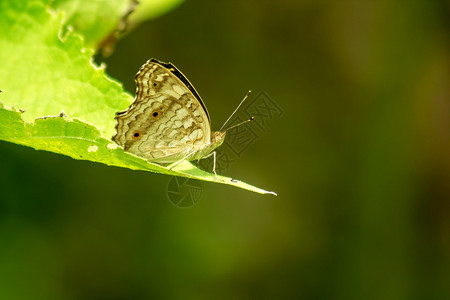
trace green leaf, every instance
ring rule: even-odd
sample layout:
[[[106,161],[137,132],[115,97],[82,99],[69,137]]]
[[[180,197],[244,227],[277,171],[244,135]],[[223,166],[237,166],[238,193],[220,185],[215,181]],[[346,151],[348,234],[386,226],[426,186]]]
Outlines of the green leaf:
[[[130,16],[130,21],[133,23],[139,23],[152,18],[155,18],[175,8],[181,4],[185,0],[140,0],[138,5],[135,10]]]
[[[85,45],[91,47],[96,48],[99,43],[101,43],[104,38],[113,32],[117,28],[122,17],[126,15],[133,4],[131,0],[92,0],[88,1],[84,0],[51,0],[51,6],[57,10],[60,10],[64,12],[64,24],[69,25],[78,33],[83,34],[85,41]]]
[[[50,13],[40,1],[11,1],[0,2],[0,60],[2,64],[0,71],[0,87],[3,91],[2,100],[4,104],[25,110],[21,117],[26,121],[31,122],[38,117],[59,115],[62,111],[72,118],[76,118],[96,125],[104,137],[111,137],[114,133],[115,122],[114,117],[115,112],[126,109],[132,100],[131,96],[125,93],[120,85],[106,76],[103,69],[95,68],[91,62],[93,51],[84,47],[81,37],[75,34],[68,34],[64,37],[60,36],[62,20],[62,14]]]
[[[132,101],[132,97],[124,91],[120,84],[108,78],[102,68],[95,67],[92,62],[93,49],[84,48],[82,37],[70,32],[63,36],[63,16],[48,9],[47,1],[0,1],[0,60],[2,64],[0,71],[0,101],[5,105],[0,105],[0,139],[14,143],[66,155],[76,159],[88,160],[114,166],[186,177],[232,185],[259,193],[272,193],[244,183],[203,171],[188,162],[183,162],[171,170],[126,152],[111,141],[115,125],[114,117],[116,112],[126,109]]]
[[[129,29],[149,19],[157,17],[175,8],[183,2],[183,0],[95,0],[88,1],[84,0],[51,0],[51,7],[64,12],[64,24],[70,26],[78,33],[82,34],[85,40],[85,45],[96,49],[109,36],[117,29],[122,30]],[[124,17],[127,20],[125,24]]]

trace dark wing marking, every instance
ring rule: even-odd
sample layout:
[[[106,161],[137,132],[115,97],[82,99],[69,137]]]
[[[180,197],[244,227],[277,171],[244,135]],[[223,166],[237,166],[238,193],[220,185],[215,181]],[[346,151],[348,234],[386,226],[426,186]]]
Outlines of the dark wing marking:
[[[209,122],[210,122],[210,117],[206,107],[204,103],[198,93],[193,86],[182,72],[171,63],[167,63],[159,61],[153,58],[150,61],[158,64],[167,69],[181,81],[195,97],[198,100],[202,107],[207,117]]]

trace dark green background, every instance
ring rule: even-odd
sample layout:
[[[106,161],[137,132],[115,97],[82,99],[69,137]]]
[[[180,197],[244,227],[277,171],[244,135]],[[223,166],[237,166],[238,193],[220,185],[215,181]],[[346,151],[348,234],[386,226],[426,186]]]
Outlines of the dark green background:
[[[278,197],[261,195],[222,185],[203,183],[202,197],[198,204],[188,209],[175,208],[167,199],[168,176],[111,167],[0,142],[0,298],[5,299],[248,299],[450,299],[450,146],[449,43],[448,32],[450,3],[444,0],[323,1],[205,1],[187,1],[170,13],[141,25],[119,42],[113,55],[106,60],[109,74],[123,82],[126,89],[134,94],[134,75],[142,64],[151,57],[172,62],[186,74],[204,99],[212,119],[212,129],[218,129],[249,88],[257,93],[263,89],[284,112],[282,116],[267,123],[266,131],[224,173],[278,193]]]

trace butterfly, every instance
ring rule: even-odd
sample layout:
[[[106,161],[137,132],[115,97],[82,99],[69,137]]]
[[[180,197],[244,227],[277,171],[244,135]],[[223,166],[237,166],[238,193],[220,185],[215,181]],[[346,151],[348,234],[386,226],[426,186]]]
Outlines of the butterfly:
[[[155,59],[149,59],[141,68],[135,77],[137,87],[135,100],[126,111],[116,113],[116,133],[112,138],[118,145],[123,146],[124,150],[144,158],[149,161],[163,164],[168,163],[173,167],[184,160],[192,161],[214,156],[213,172],[217,175],[215,170],[216,156],[215,149],[223,144],[227,130],[252,120],[253,118],[223,130],[222,129],[248,96],[250,91],[241,102],[219,131],[212,132],[209,114],[204,103],[195,89],[185,76],[172,64],[161,62]]]

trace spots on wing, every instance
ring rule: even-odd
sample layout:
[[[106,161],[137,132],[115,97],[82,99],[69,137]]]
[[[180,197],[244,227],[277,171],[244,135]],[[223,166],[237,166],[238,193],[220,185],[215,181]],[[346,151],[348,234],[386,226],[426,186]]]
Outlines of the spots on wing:
[[[155,109],[151,112],[149,116],[150,116],[150,119],[155,120],[159,119],[163,113],[164,112],[164,108],[162,107],[158,107],[160,108]]]
[[[133,131],[131,136],[132,140],[137,141],[135,140],[139,140],[141,139],[143,135],[142,131],[138,130],[134,131]]]
[[[125,150],[154,161],[168,162],[183,158],[188,150],[192,151],[193,147],[200,149],[210,140],[209,122],[205,110],[200,102],[183,83],[165,68],[153,62],[147,62],[136,75],[137,89],[135,102],[130,106],[126,112],[121,113],[116,116],[117,124],[116,128],[117,132],[113,140],[123,146]]]
[[[136,98],[139,99],[148,95],[153,95],[164,86],[165,81],[167,80],[168,74],[165,74],[163,69],[159,66],[153,63],[146,63],[141,69],[136,76],[137,88]]]

